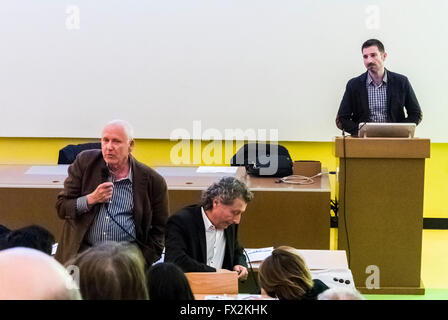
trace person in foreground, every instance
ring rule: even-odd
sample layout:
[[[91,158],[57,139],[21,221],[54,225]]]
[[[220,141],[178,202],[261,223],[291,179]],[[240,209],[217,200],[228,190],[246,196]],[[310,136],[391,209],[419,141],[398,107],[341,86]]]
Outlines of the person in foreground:
[[[166,236],[165,261],[175,263],[185,272],[224,272],[228,270],[237,272],[239,279],[246,280],[248,273],[246,260],[243,250],[238,241],[238,225],[241,220],[242,213],[246,210],[247,204],[252,200],[253,195],[244,183],[233,177],[225,177],[213,184],[202,193],[201,205],[193,205],[182,209],[170,217],[167,223]]]
[[[73,279],[62,265],[47,254],[38,250],[29,248],[18,247],[0,251],[0,300],[81,300],[81,295]]]
[[[154,170],[137,161],[131,154],[134,146],[133,130],[129,123],[122,120],[115,120],[107,124],[102,131],[101,150],[87,150],[80,153],[68,170],[68,176],[64,183],[64,189],[58,195],[56,206],[59,217],[65,220],[62,234],[55,257],[63,264],[79,252],[104,241],[124,241],[137,243],[149,265],[160,258],[164,245],[165,226],[168,215],[168,199],[167,186],[164,178]]]
[[[85,300],[147,300],[148,296],[145,271],[145,261],[139,249],[135,245],[125,242],[111,242],[104,242],[88,249],[67,262],[65,266],[72,269],[75,267],[79,270],[79,285],[82,295]]]
[[[368,68],[366,72],[359,76],[350,80],[347,84],[345,92],[337,114],[336,123],[338,128],[354,136],[358,135],[359,123],[368,122],[381,122],[412,123],[419,124],[422,119],[422,112],[419,103],[412,87],[407,77],[403,75],[389,71],[384,66],[387,54],[382,43],[376,39],[370,39],[363,43],[361,50],[365,67]]]
[[[3,241],[0,241],[0,250],[17,247],[24,247],[36,249],[50,255],[52,254],[52,248],[55,242],[55,239],[53,235],[50,231],[43,227],[38,225],[32,225],[10,231],[3,237]]]
[[[365,299],[361,294],[359,291],[354,288],[337,287],[333,287],[325,291],[318,296],[318,300],[365,300]]]
[[[148,288],[150,300],[195,300],[194,296],[187,278],[182,270],[176,265],[172,263],[159,263],[154,265],[148,270],[147,277]]]
[[[281,246],[272,250],[272,254],[263,261],[259,268],[259,283],[262,290],[262,294],[266,294],[271,297],[281,300],[316,300],[318,295],[328,289],[328,286],[318,279],[313,280],[309,270],[303,258],[296,252],[294,248],[286,246]]]

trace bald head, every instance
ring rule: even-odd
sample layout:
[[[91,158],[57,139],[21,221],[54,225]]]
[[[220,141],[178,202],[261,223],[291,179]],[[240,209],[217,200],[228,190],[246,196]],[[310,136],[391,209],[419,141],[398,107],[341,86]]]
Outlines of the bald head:
[[[0,251],[0,300],[77,300],[81,299],[79,290],[74,289],[72,278],[67,272],[64,267],[51,257],[37,250],[26,248],[14,248]]]

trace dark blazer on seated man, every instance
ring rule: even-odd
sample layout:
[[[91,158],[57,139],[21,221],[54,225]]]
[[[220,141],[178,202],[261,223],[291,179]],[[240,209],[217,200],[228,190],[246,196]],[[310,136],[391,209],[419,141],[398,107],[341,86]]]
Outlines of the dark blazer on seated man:
[[[215,272],[217,268],[211,267],[206,264],[207,254],[205,230],[201,210],[201,206],[193,205],[182,209],[170,217],[167,224],[166,235],[166,252],[165,261],[175,263],[182,268],[184,272]],[[238,241],[238,224],[233,224],[224,230],[226,245],[222,269],[233,270],[233,265],[242,265],[247,267],[246,261],[243,250]]]
[[[422,119],[422,111],[412,87],[408,79],[403,75],[386,70],[387,74],[387,105],[389,120],[388,122],[406,122],[419,124]],[[370,122],[370,112],[366,84],[368,71],[363,74],[350,80],[347,85],[345,93],[341,102],[336,122],[339,129],[343,130],[353,135],[357,135],[359,123],[366,122]],[[407,116],[405,115],[404,108],[406,108]]]
[[[169,217],[166,227],[165,246],[165,261],[175,263],[185,272],[213,272],[225,269],[238,272],[238,277],[244,280],[247,276],[247,265],[243,250],[238,241],[238,227],[242,214],[246,210],[247,204],[254,197],[244,183],[233,177],[225,177],[213,184],[204,191],[202,195],[201,204],[186,207]]]

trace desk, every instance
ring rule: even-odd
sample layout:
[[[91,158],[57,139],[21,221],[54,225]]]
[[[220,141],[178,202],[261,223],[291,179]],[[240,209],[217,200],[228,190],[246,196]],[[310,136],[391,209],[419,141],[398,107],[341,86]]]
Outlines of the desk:
[[[330,221],[330,191],[329,180],[326,175],[317,179],[313,185],[301,185],[281,184],[275,183],[275,178],[259,178],[247,176],[244,167],[239,167],[234,176],[245,182],[255,195],[254,200],[248,205],[247,210],[243,215],[240,227],[240,241],[247,247],[261,247],[283,245],[306,249],[329,249]],[[56,198],[62,187],[67,174],[52,174],[52,169],[58,166],[48,166],[48,174],[25,174],[31,167],[24,165],[0,165],[0,223],[10,228],[17,228],[33,223],[41,225],[49,229],[58,240],[62,231],[63,220],[58,219],[55,208]],[[201,191],[220,178],[230,174],[220,173],[196,173],[196,167],[156,167],[155,169],[167,180],[170,202],[170,215],[186,205],[197,203],[200,199]]]

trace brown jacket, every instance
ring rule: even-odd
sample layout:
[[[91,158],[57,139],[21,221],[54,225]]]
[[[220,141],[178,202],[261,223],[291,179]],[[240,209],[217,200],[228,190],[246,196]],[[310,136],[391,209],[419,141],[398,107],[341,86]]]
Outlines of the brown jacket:
[[[100,208],[101,203],[94,205],[90,211],[82,214],[76,214],[76,202],[78,197],[86,195],[94,191],[98,185],[103,182],[102,172],[107,168],[100,150],[87,150],[79,154],[74,163],[69,166],[67,178],[64,183],[64,188],[58,195],[56,206],[59,218],[65,219],[63,231],[56,254],[56,259],[63,264],[78,253],[84,238]],[[164,247],[164,239],[165,227],[169,211],[167,186],[164,178],[152,169],[134,159],[131,154],[130,163],[132,167],[134,208],[133,213],[137,239],[146,245],[140,248],[149,266],[160,257]]]

